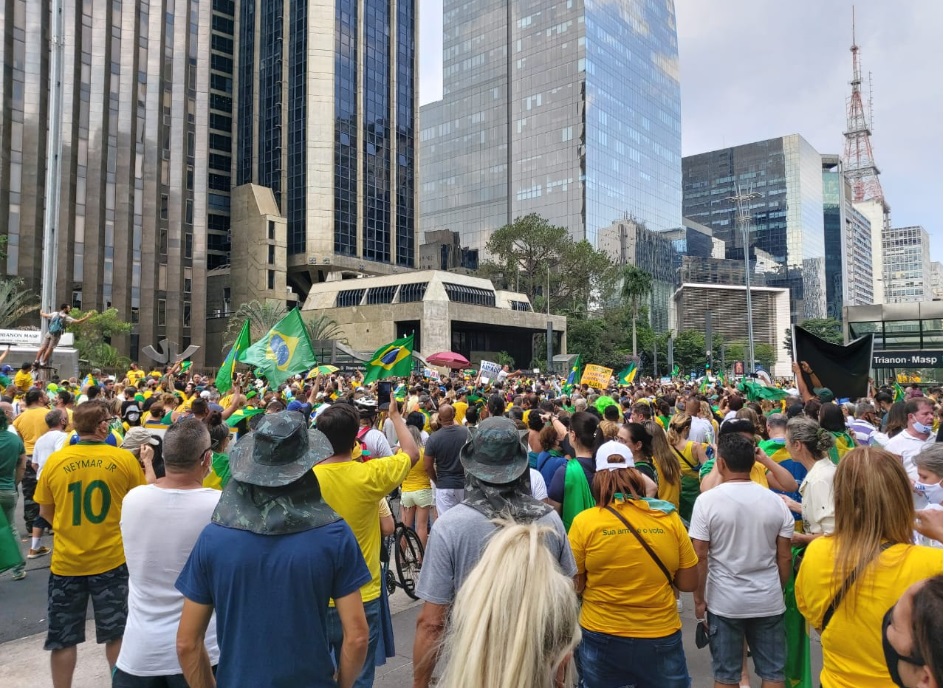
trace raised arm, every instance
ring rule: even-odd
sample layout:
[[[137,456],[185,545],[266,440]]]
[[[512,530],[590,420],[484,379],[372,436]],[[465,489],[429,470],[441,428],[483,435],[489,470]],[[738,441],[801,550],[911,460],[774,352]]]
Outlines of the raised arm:
[[[394,425],[400,450],[408,455],[411,461],[411,466],[413,466],[419,461],[419,449],[413,437],[405,423],[398,407],[392,387],[390,396],[389,417]]]

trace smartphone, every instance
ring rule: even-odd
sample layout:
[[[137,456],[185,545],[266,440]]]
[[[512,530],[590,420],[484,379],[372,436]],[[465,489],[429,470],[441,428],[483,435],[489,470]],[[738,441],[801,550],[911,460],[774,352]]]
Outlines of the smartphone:
[[[392,383],[389,381],[380,381],[378,384],[378,401],[389,401],[389,395],[390,397]]]

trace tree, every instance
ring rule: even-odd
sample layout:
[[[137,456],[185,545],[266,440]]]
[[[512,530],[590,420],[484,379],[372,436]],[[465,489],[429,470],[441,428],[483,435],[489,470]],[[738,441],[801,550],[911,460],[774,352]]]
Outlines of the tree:
[[[820,319],[809,319],[801,323],[800,326],[807,331],[825,341],[835,344],[843,344],[842,323],[833,318],[824,318]],[[786,328],[783,344],[792,355],[793,349],[793,345],[792,328]]]
[[[38,297],[31,292],[23,289],[23,281],[17,278],[0,279],[0,327],[13,327],[23,316],[38,310],[40,306]]]
[[[640,301],[649,295],[652,289],[652,278],[650,274],[632,265],[625,265],[621,272],[622,282],[621,296],[629,306],[632,317],[632,353],[635,358],[637,354],[637,328],[636,321],[638,317]]]
[[[284,303],[272,301],[261,302],[256,299],[240,305],[229,321],[223,337],[223,349],[226,353],[233,345],[242,328],[244,322],[248,321],[250,325],[250,341],[257,341],[281,320],[288,313]]]
[[[129,334],[133,326],[120,318],[117,309],[110,308],[100,313],[92,309],[90,318],[82,323],[70,325],[69,329],[75,333],[75,346],[81,359],[87,360],[92,368],[116,368],[127,364],[128,359],[120,355],[115,348],[110,345],[111,338]],[[84,313],[74,308],[70,313],[71,317],[82,318]]]
[[[321,314],[313,318],[304,321],[311,342],[313,346],[320,342],[335,341],[339,341],[346,344],[348,340],[344,336],[340,326],[336,321],[325,314]]]
[[[536,312],[548,310],[554,313],[586,311],[594,294],[604,292],[613,279],[614,269],[613,263],[605,253],[597,250],[587,241],[574,242],[566,228],[553,225],[535,213],[520,218],[494,232],[486,245],[486,250],[495,259],[481,263],[479,275],[490,280],[499,288],[522,292],[528,296]]]

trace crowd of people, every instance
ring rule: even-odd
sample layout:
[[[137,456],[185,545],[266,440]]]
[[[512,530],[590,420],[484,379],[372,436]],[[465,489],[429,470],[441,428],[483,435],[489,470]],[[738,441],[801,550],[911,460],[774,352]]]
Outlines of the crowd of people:
[[[680,688],[692,685],[681,634],[685,600],[691,594],[698,648],[708,646],[715,686],[750,685],[752,668],[766,688],[802,681],[809,634],[818,634],[823,650],[822,687],[942,687],[942,459],[940,390],[907,389],[898,402],[890,388],[871,389],[868,397],[839,404],[828,390],[789,389],[783,401],[753,400],[742,386],[645,380],[602,390],[507,370],[484,386],[474,374],[389,380],[365,386],[362,373],[301,374],[276,387],[246,373],[225,386],[179,362],[149,374],[134,364],[124,375],[38,383],[28,364],[8,381],[0,407],[0,507],[25,556],[10,568],[12,581],[25,579],[25,560],[50,556],[47,641],[54,687],[70,687],[90,599],[115,688],[242,686],[372,686],[376,667],[392,655],[395,642],[381,564],[384,537],[393,533],[392,500],[424,546],[416,593],[422,601],[413,640],[413,686],[492,687]],[[23,498],[22,532],[14,509]]]

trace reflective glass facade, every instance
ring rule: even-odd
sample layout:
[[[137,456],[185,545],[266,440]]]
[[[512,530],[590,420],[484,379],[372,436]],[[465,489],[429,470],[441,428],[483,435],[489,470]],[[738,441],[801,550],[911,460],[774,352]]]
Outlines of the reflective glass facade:
[[[677,43],[673,2],[562,0],[548,3],[537,0],[486,0],[474,3],[445,0],[443,19],[443,100],[423,107],[421,118],[422,174],[421,219],[423,231],[446,229],[460,232],[463,245],[482,249],[492,231],[532,211],[569,230],[574,237],[596,243],[600,229],[629,216],[656,230],[681,226],[681,149]]]
[[[791,318],[794,322],[826,316],[826,289],[822,165],[821,156],[799,135],[784,137],[686,157],[682,162],[683,186],[683,215],[711,228],[714,236],[725,241],[727,259],[743,259],[744,242],[736,223],[737,205],[732,199],[739,191],[758,194],[744,207],[751,215],[750,245],[770,254],[779,269],[767,276],[767,286],[790,288]]]
[[[231,148],[227,72],[231,70],[233,3],[222,0],[194,0],[165,3],[113,0],[106,2],[64,3],[61,208],[58,226],[56,303],[69,302],[84,309],[116,307],[120,316],[135,325],[131,335],[111,342],[123,352],[138,359],[139,347],[168,337],[182,347],[204,339],[206,274],[209,261],[225,257],[225,246],[208,237],[226,234],[230,164],[216,155],[227,157]],[[22,277],[30,291],[40,292],[42,253],[49,73],[50,4],[44,0],[11,0],[0,13],[5,69],[0,80],[0,140],[5,148],[0,159],[0,234],[8,238],[5,274]]]
[[[238,75],[237,181],[270,187],[287,222],[290,281],[303,298],[306,282],[324,278],[325,270],[385,271],[382,265],[414,266],[416,261],[415,183],[416,59],[416,0],[244,0],[240,14],[248,19],[240,27]]]

